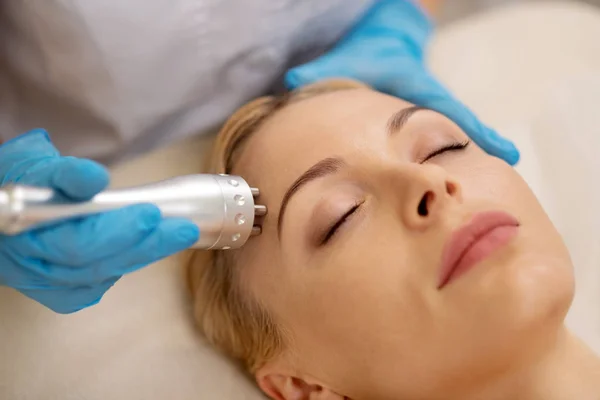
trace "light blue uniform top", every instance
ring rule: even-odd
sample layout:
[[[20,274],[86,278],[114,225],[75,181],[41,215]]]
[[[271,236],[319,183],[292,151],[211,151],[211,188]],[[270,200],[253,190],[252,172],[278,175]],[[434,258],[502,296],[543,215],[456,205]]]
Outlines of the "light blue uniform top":
[[[288,66],[313,56],[331,46],[375,0],[3,0],[0,5],[0,142],[36,127],[48,128],[54,142],[64,154],[93,158],[108,162],[153,149],[171,141],[202,133],[217,126],[240,105],[274,87]]]

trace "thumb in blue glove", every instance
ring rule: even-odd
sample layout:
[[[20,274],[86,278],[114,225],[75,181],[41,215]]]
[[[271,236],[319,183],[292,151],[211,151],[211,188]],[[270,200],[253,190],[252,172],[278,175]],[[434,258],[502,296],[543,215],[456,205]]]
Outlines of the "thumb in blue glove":
[[[151,205],[137,205],[109,212],[68,221],[15,236],[0,235],[0,285],[10,286],[58,313],[71,313],[98,303],[106,291],[123,275],[189,247],[198,240],[199,233],[196,225],[184,219],[163,219],[158,208]],[[61,157],[45,131],[37,130],[11,140],[0,146],[0,183],[5,184],[10,182],[38,186],[51,187],[71,199],[84,199],[92,197],[107,186],[109,179],[108,172],[100,165],[91,161],[69,157]]]
[[[465,106],[451,95],[427,70],[423,58],[424,49],[433,31],[432,23],[416,3],[408,0],[381,0],[367,13],[339,44],[328,53],[308,63],[290,70],[286,75],[286,85],[292,89],[329,78],[350,78],[364,82],[377,90],[403,99],[416,105],[434,110],[444,115],[453,121],[479,146],[489,154],[500,158],[513,165],[518,162],[520,155],[515,146],[492,129],[486,126]]]

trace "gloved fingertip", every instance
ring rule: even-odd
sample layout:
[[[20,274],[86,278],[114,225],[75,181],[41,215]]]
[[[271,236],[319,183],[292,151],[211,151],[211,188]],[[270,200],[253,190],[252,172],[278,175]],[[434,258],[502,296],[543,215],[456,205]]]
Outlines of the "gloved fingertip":
[[[148,232],[154,230],[160,223],[162,219],[162,214],[160,209],[156,205],[150,204],[138,204],[130,207],[126,209],[126,212],[133,210],[136,212],[136,217],[139,222],[138,227],[140,231],[144,232]]]
[[[182,218],[170,218],[162,221],[160,228],[162,237],[166,238],[165,245],[164,254],[169,255],[187,249],[197,242],[200,236],[200,232],[198,226],[188,219]]]
[[[65,315],[73,314],[80,311],[86,307],[83,306],[60,302],[56,302],[55,299],[49,300],[44,298],[41,302],[39,298],[31,297],[35,300],[39,302],[47,308],[52,311],[58,314]]]
[[[511,143],[511,147],[506,150],[503,157],[506,162],[513,166],[515,166],[520,160],[520,153],[519,151],[514,144]]]
[[[501,135],[496,131],[487,127],[488,132],[487,136],[489,143],[493,148],[490,152],[491,154],[500,158],[507,162],[509,164],[513,166],[517,164],[520,158],[520,153],[515,144],[510,140]]]
[[[198,241],[200,235],[200,231],[197,225],[193,223],[189,222],[190,223],[183,223],[178,229],[176,233],[177,237],[184,248],[188,248]]]
[[[95,306],[100,303],[104,296],[104,293],[102,294],[94,300],[91,301],[82,306],[78,307],[78,310],[76,311],[81,311],[81,310]]]
[[[83,310],[96,305],[102,300],[103,294],[97,298],[85,304],[81,305],[80,304],[76,305],[68,305],[50,306],[46,306],[57,314],[68,315],[77,313]]]
[[[109,173],[105,167],[95,162],[90,160],[71,157],[64,157],[59,161],[60,165],[57,172],[52,176],[52,184],[64,192],[67,196],[80,200],[89,199],[103,190],[109,185],[110,178]]]
[[[484,151],[490,155],[501,159],[513,166],[517,164],[520,158],[520,154],[518,150],[514,144],[503,138],[501,142],[490,142],[490,141],[482,143],[480,146]]]
[[[306,75],[303,71],[303,67],[296,67],[296,68],[289,70],[285,75],[284,79],[286,87],[290,90],[294,90],[308,84],[313,83]]]
[[[60,314],[73,314],[89,308],[95,306],[100,303],[105,296],[108,290],[112,288],[121,277],[122,276],[117,276],[101,283],[95,283],[90,286],[67,289],[69,293],[64,298],[56,297],[55,301],[60,302],[52,307],[46,306]]]
[[[293,90],[300,86],[301,84],[300,79],[298,73],[294,70],[290,70],[285,74],[284,79],[284,83],[287,89],[289,90]]]

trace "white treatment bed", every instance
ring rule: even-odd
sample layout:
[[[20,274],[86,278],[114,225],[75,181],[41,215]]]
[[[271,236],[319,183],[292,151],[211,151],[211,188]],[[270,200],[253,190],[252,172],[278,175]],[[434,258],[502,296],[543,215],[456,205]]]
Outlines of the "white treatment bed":
[[[600,10],[573,2],[509,6],[457,22],[440,31],[430,51],[430,65],[442,80],[487,122],[515,141],[522,150],[522,161],[518,168],[536,192],[570,247],[577,270],[577,298],[568,319],[568,324],[600,353],[600,158],[597,154],[600,142]],[[0,400],[163,400],[167,399],[190,400],[252,400],[264,397],[228,362],[202,343],[189,318],[189,307],[182,277],[182,255],[155,264],[123,279],[105,297],[99,306],[70,316],[58,316],[7,288],[0,288]],[[113,169],[114,185],[121,186],[152,181],[175,175],[200,172],[202,155],[207,149],[211,139],[199,138],[167,148]]]

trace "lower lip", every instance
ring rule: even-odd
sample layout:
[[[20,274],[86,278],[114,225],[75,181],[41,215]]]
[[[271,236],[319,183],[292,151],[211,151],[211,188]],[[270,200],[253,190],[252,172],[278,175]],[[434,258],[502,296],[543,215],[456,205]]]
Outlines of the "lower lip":
[[[486,233],[470,246],[468,250],[464,253],[448,280],[444,285],[454,280],[470,270],[480,262],[490,256],[496,250],[506,245],[518,232],[518,226],[499,226]]]

